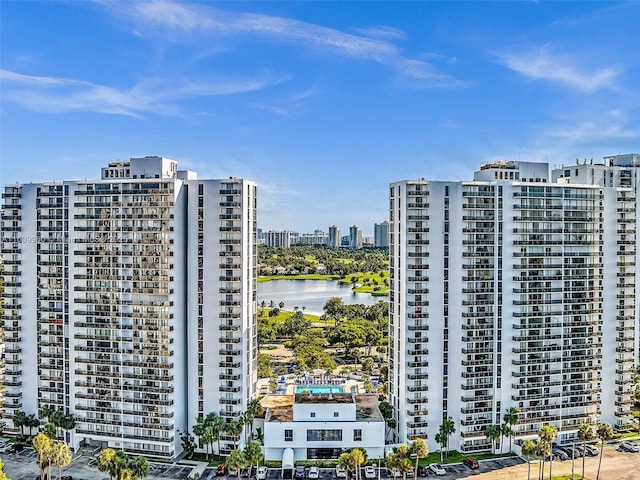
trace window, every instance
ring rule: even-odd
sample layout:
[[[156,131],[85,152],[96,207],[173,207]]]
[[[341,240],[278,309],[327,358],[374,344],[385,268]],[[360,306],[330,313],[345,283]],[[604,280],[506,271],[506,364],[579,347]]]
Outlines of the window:
[[[311,412],[310,415],[311,418],[315,418],[316,416],[316,412]]]
[[[288,429],[284,431],[284,440],[287,441],[293,441],[293,430]]]
[[[342,441],[342,430],[307,430],[307,441]]]
[[[356,441],[362,441],[362,430],[360,429],[354,429],[353,434],[353,440]]]
[[[340,417],[339,416],[339,412],[333,412],[333,414],[334,418]]]

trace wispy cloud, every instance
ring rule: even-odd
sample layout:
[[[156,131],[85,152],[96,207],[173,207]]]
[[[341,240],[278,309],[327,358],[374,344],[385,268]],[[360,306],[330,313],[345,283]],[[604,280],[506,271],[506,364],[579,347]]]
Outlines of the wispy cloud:
[[[404,57],[399,47],[390,41],[405,38],[405,33],[392,27],[378,26],[358,30],[362,35],[356,35],[320,25],[283,17],[251,13],[229,12],[202,5],[186,4],[159,0],[150,2],[100,2],[104,5],[133,22],[133,27],[137,32],[141,29],[148,35],[162,35],[166,38],[167,30],[187,35],[200,34],[212,36],[232,36],[245,35],[266,38],[318,51],[322,53],[367,61],[372,61],[396,70],[401,75],[421,82],[423,87],[458,87],[465,84],[443,72],[437,72],[433,66],[422,60]]]
[[[274,78],[268,73],[257,79],[213,79],[209,81],[187,81],[147,80],[137,83],[130,89],[118,89],[81,80],[42,76],[33,76],[0,69],[0,78],[3,82],[5,98],[35,111],[54,113],[73,111],[91,111],[101,113],[126,115],[137,117],[149,112],[171,115],[180,115],[173,102],[189,98],[231,95],[259,90],[281,82],[283,78]]]
[[[562,84],[579,89],[584,92],[589,92],[602,89],[615,89],[615,82],[620,72],[618,68],[610,66],[598,68],[588,68],[581,65],[577,55],[553,53],[548,45],[543,47],[525,52],[499,54],[499,59],[502,64],[514,71],[533,80],[545,80]]]
[[[593,122],[583,122],[572,126],[551,128],[546,132],[549,137],[563,140],[570,144],[579,144],[605,140],[627,139],[640,137],[640,131],[628,129],[624,125],[616,124]]]

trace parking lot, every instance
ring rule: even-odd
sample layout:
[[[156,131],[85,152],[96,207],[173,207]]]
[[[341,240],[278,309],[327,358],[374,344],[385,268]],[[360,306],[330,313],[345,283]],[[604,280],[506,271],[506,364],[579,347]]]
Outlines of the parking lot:
[[[38,454],[32,449],[25,448],[22,452],[1,455],[5,466],[5,472],[10,480],[35,480],[40,478],[37,463]],[[72,476],[74,480],[109,480],[108,475],[98,470],[94,460],[86,457],[81,457],[63,469],[63,476]],[[153,480],[182,480],[187,478],[195,468],[192,466],[155,463],[149,462],[150,474],[146,479]],[[57,478],[57,467],[52,467],[52,478]]]

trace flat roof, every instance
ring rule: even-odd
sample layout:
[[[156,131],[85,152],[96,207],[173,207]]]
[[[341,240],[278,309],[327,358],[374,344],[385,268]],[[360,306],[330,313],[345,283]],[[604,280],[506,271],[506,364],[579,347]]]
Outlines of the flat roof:
[[[349,397],[349,400],[344,399],[336,401],[336,394],[331,395],[335,398],[329,401],[327,395],[318,395],[312,395],[313,402],[305,401],[299,403],[328,404],[343,403],[352,403],[355,399],[356,415],[356,421],[374,421],[385,422],[378,407],[379,403],[377,394],[360,394],[356,395],[348,394],[339,394],[342,396]],[[265,419],[266,422],[293,422],[293,410],[294,396],[290,395],[268,395],[260,402],[267,412]],[[306,396],[308,401],[309,394],[298,394],[297,394],[295,400],[298,403],[298,395]]]

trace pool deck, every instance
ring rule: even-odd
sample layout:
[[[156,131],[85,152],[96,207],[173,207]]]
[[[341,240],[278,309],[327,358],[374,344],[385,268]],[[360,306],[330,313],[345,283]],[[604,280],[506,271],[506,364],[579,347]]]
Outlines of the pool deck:
[[[365,393],[363,380],[355,378],[339,376],[328,376],[326,375],[302,377],[290,374],[280,378],[276,392],[272,393],[283,395],[295,395],[297,387],[339,387],[343,389],[343,393]],[[258,389],[263,391],[263,393],[267,393],[270,379],[259,379],[258,384]]]

